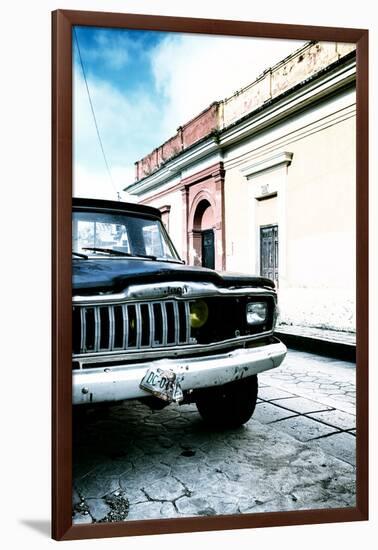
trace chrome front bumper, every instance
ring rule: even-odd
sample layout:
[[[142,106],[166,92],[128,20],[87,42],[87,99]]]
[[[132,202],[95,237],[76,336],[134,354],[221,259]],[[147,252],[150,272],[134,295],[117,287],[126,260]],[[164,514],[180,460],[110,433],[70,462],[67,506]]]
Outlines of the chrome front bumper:
[[[73,391],[72,400],[74,405],[81,404],[140,398],[152,395],[140,388],[139,384],[149,368],[153,366],[180,374],[180,386],[184,392],[188,390],[224,384],[277,367],[281,364],[286,354],[286,346],[281,342],[277,340],[275,342],[264,346],[238,349],[227,353],[198,357],[150,360],[142,363],[83,369],[73,371]]]

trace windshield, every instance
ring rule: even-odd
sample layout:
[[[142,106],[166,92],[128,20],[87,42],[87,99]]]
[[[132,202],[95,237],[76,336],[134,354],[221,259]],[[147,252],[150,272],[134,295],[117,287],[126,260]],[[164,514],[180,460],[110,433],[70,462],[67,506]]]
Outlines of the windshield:
[[[73,225],[72,232],[73,241],[72,246],[73,253],[99,257],[109,256],[109,252],[118,252],[122,255],[154,257],[158,259],[180,261],[180,260],[160,220],[126,214],[117,214],[83,211],[74,211],[72,221]],[[94,248],[105,250],[93,250]]]

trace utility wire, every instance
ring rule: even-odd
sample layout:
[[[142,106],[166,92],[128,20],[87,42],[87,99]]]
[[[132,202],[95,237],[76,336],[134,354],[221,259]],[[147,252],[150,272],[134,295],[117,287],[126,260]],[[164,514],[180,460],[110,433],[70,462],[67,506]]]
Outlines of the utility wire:
[[[113,180],[103,145],[95,113],[87,80],[84,66],[82,58],[78,39],[75,26],[73,30],[78,52],[81,67],[84,79],[88,97],[92,113],[97,134],[100,146],[103,156],[105,164],[109,177],[112,186],[117,196],[117,199],[120,200],[121,199],[120,194],[117,190]]]

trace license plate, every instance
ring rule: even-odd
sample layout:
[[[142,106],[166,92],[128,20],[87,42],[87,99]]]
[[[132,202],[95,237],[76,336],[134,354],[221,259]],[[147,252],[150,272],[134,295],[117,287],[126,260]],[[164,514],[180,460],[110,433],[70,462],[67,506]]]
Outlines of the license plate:
[[[150,367],[140,383],[140,387],[144,390],[165,401],[170,402],[178,402],[183,400],[183,393],[180,384],[180,379],[173,370],[165,370],[159,367]]]

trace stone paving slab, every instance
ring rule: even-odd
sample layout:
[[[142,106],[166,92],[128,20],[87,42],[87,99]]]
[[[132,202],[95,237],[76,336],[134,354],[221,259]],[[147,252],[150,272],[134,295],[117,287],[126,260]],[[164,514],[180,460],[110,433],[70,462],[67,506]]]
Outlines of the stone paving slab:
[[[329,411],[309,414],[308,416],[334,426],[343,430],[351,430],[355,428],[356,422],[356,418],[354,415],[350,414],[337,410],[331,410]]]
[[[111,510],[110,506],[102,499],[87,499],[87,505],[89,509],[89,512],[91,516],[95,521],[99,521],[103,519],[108,515]]]
[[[111,475],[102,477],[94,475],[88,472],[88,474],[79,479],[76,484],[76,488],[77,492],[81,495],[85,495],[85,498],[102,498],[116,490],[119,489],[119,480],[118,476]]]
[[[258,394],[260,399],[268,401],[272,399],[273,400],[289,398],[293,397],[293,393],[286,391],[284,391],[275,387],[269,386],[263,386],[262,388],[260,383],[259,386],[259,390]]]
[[[261,402],[256,405],[256,407],[253,418],[264,424],[268,424],[292,416],[297,413],[291,412],[272,403]]]
[[[287,399],[280,399],[274,403],[278,406],[285,408],[298,413],[309,413],[328,410],[331,410],[331,407],[318,402],[301,397],[294,397]]]
[[[355,435],[346,432],[342,432],[337,434],[317,440],[316,444],[325,452],[348,463],[352,465],[356,465],[356,440]]]
[[[178,516],[177,512],[173,504],[169,502],[147,502],[149,501],[137,504],[131,508],[127,516],[127,521],[133,520],[137,520],[146,519],[144,520],[160,518],[161,519],[169,518],[173,518]]]
[[[336,428],[328,426],[324,424],[303,416],[297,416],[281,420],[277,423],[276,427],[299,440],[304,442],[336,432]]]

